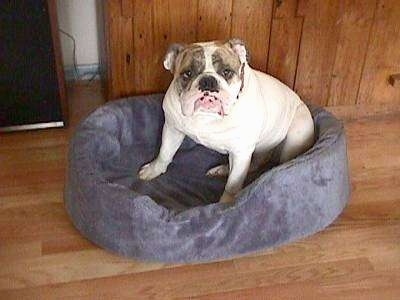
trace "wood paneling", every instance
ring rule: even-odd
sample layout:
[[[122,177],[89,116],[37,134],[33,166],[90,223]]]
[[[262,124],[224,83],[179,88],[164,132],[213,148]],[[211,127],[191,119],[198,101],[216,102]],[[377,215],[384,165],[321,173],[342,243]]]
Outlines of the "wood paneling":
[[[303,22],[303,17],[296,16],[297,0],[287,0],[289,1],[275,2],[274,9],[274,14],[272,24],[271,38],[268,61],[268,73],[277,78],[292,88],[294,87],[294,82],[296,73],[298,54]]]
[[[335,0],[320,1],[318,0],[312,1],[308,1],[307,9],[305,13],[298,63],[295,86],[295,90],[303,98],[316,104],[327,105],[328,101],[331,77],[338,39],[340,26],[339,25],[340,12],[342,8],[343,2]]]
[[[188,0],[156,0],[154,6],[154,48],[159,50],[154,52],[155,66],[156,70],[152,70],[151,69],[155,84],[162,90],[166,90],[172,78],[171,73],[163,68],[163,60],[168,47],[172,43],[192,43],[196,41],[197,8],[197,1],[189,1],[192,4],[188,6]],[[186,10],[178,9],[177,8],[187,6],[187,9]],[[179,21],[179,26],[176,26],[178,19]]]
[[[134,38],[134,63],[135,75],[133,79],[135,88],[135,92],[146,93],[160,89],[155,81],[153,72],[159,72],[160,68],[158,64],[156,52],[160,50],[154,48],[154,32],[153,27],[154,25],[153,12],[155,0],[148,1],[134,1],[134,7],[135,17],[133,18]]]
[[[250,63],[252,67],[265,72],[267,66],[268,48],[270,36],[270,31],[272,12],[272,8],[273,0],[266,1],[252,0],[233,0],[232,15],[232,21],[231,36],[240,38],[245,41],[250,53]],[[264,20],[264,22],[260,22],[260,20]]]
[[[338,105],[355,104],[363,66],[368,44],[368,40],[375,10],[376,0],[345,0],[344,6],[340,20],[340,24],[341,28],[331,77],[330,92],[328,100],[328,105]]]
[[[122,16],[129,18],[130,18],[134,17],[134,1],[130,0],[121,0],[121,12]]]
[[[273,11],[274,19],[295,17],[294,16],[296,15],[296,11],[298,6],[298,0],[285,0],[283,1],[274,1]]]
[[[122,14],[122,5],[121,1],[123,0],[103,0],[103,1],[107,7],[107,14],[112,18],[117,18],[121,16]],[[129,0],[124,0],[124,2],[125,2]],[[126,3],[125,4],[126,6]]]
[[[111,18],[109,21],[110,31],[110,35],[119,41],[118,43],[110,43],[110,52],[111,54],[109,58],[110,62],[110,80],[112,97],[121,97],[129,95],[134,92],[134,83],[132,80],[134,77],[133,37],[132,26],[132,19],[123,17],[121,18]]]
[[[216,0],[198,0],[198,13],[197,36],[197,40],[199,41],[222,40],[228,38],[230,35],[231,26],[232,4],[232,0],[214,1]],[[178,8],[183,9],[184,7]]]
[[[396,0],[379,0],[376,11],[368,49],[361,81],[358,97],[358,103],[400,103],[400,87],[395,87],[390,85],[388,79],[391,74],[400,73],[400,2]]]
[[[387,83],[389,76],[400,72],[400,2],[395,0],[248,0],[226,0],[222,1],[208,0],[107,0],[103,0],[108,8],[105,18],[109,33],[107,58],[109,73],[108,86],[110,91],[107,96],[110,99],[136,94],[165,91],[172,77],[162,66],[162,61],[169,44],[175,42],[191,43],[195,41],[220,40],[236,37],[246,40],[251,56],[251,65],[257,69],[270,73],[297,91],[302,98],[317,104],[335,106],[343,106],[382,103],[400,104],[400,89]],[[128,63],[127,55],[131,58]]]

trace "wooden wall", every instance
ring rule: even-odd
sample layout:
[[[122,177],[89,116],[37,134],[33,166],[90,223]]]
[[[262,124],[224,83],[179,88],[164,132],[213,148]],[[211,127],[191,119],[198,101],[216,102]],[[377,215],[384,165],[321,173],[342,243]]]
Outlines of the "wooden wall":
[[[400,102],[400,88],[389,84],[388,79],[391,74],[400,73],[400,0],[110,0],[104,1],[106,28],[106,56],[108,60],[108,98],[116,98],[128,95],[164,91],[173,77],[162,66],[162,61],[168,45],[173,42],[191,42],[238,37],[245,40],[251,52],[252,66],[277,77],[298,92],[301,97],[314,103],[327,106],[363,104],[394,104]]]

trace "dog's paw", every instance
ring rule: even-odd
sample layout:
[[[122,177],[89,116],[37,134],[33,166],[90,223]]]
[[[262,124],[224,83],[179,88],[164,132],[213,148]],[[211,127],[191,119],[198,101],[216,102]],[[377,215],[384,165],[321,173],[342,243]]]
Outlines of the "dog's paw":
[[[228,176],[229,174],[229,167],[226,163],[226,165],[220,165],[212,168],[207,171],[206,175],[210,177],[221,177]]]
[[[229,193],[228,193],[225,191],[221,197],[219,201],[219,203],[230,203],[234,202],[235,196]]]
[[[162,174],[166,171],[166,168],[165,168],[161,166],[155,161],[152,162],[147,164],[141,167],[141,168],[138,173],[139,178],[142,180],[147,180],[145,181],[151,180],[157,177]]]

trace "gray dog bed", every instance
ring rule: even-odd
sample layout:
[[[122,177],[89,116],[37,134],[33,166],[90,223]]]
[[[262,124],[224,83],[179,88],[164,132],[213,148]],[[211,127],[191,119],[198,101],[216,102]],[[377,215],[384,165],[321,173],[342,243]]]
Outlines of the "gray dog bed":
[[[125,99],[110,103],[98,109],[80,124],[70,144],[69,169],[65,198],[66,208],[76,228],[90,240],[100,246],[123,255],[148,260],[171,262],[184,262],[207,261],[240,255],[280,245],[303,238],[321,230],[330,224],[342,211],[349,197],[349,184],[345,136],[342,124],[329,113],[320,108],[311,107],[315,123],[317,136],[316,144],[306,153],[293,160],[265,171],[242,190],[234,205],[216,203],[223,191],[225,180],[205,177],[205,173],[210,168],[226,160],[224,156],[186,139],[165,174],[149,182],[140,181],[136,175],[140,166],[154,158],[158,152],[163,121],[161,103],[163,95],[157,94]]]

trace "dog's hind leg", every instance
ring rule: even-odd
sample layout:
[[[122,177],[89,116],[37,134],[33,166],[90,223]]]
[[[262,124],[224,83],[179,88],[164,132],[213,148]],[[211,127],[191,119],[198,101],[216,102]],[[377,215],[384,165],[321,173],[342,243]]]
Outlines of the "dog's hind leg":
[[[284,143],[282,149],[280,156],[280,163],[283,163],[292,159],[308,150],[310,148],[311,148],[314,142],[314,125],[312,117],[310,112],[305,104],[300,104],[297,110],[290,126]]]
[[[250,166],[249,173],[253,173],[259,171],[261,167],[265,166],[269,161],[272,155],[273,151],[258,151],[260,152],[255,151],[252,156],[251,164]],[[227,164],[222,164],[208,170],[206,174],[207,176],[212,177],[227,177],[229,174],[229,165]]]

